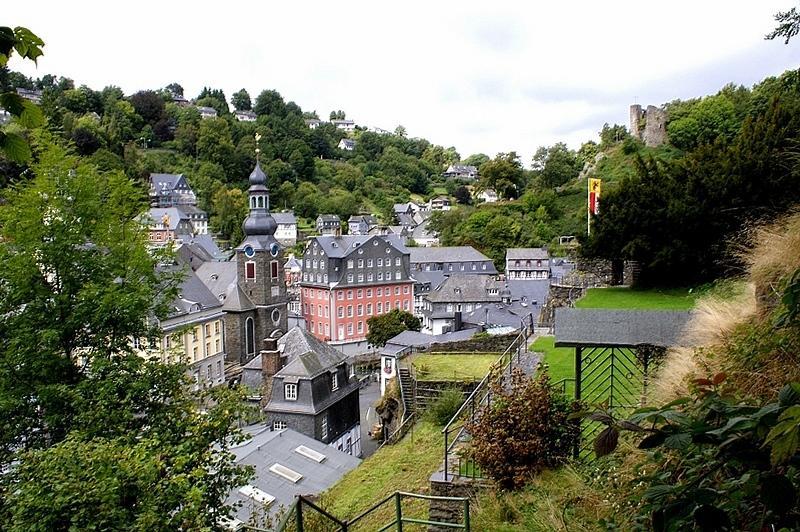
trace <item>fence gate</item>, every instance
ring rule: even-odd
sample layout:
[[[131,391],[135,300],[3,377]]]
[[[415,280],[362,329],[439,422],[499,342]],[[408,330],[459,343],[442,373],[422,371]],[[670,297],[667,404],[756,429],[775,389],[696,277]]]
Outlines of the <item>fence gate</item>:
[[[617,419],[625,417],[646,403],[648,382],[653,371],[663,357],[664,348],[647,345],[633,347],[575,346],[575,399],[583,401],[590,405],[602,405]],[[604,427],[601,423],[584,421],[582,429],[580,455],[585,458],[591,455],[594,436]]]
[[[686,345],[683,341],[683,332],[690,317],[690,311],[670,311],[560,308],[555,311],[555,347],[573,347],[575,351],[575,398],[591,406],[599,405],[609,410],[616,419],[623,418],[645,403],[649,380],[663,358],[667,347],[677,345]],[[584,421],[579,452],[581,457],[592,458],[593,437],[604,427],[601,423]]]

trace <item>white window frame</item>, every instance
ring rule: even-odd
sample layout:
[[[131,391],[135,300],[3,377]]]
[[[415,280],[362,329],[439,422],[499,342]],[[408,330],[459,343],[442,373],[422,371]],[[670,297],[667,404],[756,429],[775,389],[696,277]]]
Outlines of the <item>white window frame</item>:
[[[285,400],[292,401],[297,401],[297,383],[284,383],[284,396]]]

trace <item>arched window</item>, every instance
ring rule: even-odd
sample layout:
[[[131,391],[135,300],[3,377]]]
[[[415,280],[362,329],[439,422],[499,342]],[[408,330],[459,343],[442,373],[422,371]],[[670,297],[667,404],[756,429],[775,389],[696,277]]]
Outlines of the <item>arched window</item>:
[[[263,198],[264,197],[260,196],[258,198],[258,208],[262,208],[264,207]]]
[[[256,206],[256,201],[255,197],[251,197],[251,208],[255,208]]]
[[[245,326],[246,338],[246,350],[247,354],[255,354],[254,327],[254,321],[252,317],[247,317]]]

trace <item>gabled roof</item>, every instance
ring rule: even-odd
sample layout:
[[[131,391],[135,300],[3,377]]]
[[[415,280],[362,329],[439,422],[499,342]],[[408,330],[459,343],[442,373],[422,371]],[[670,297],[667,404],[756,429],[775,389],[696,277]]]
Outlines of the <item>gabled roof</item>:
[[[197,106],[196,109],[201,113],[203,113],[217,115],[217,110],[211,107],[203,106]]]
[[[452,173],[467,174],[471,173],[476,175],[478,171],[475,166],[467,165],[450,165],[445,173]]]
[[[503,287],[492,275],[468,274],[457,273],[449,276],[439,287],[427,294],[426,298],[433,303],[466,302],[495,302],[500,301],[499,290]],[[489,289],[495,289],[499,292],[495,294],[489,293]]]
[[[297,220],[293,212],[289,211],[290,212],[272,212],[271,214],[276,223],[281,224],[289,225],[293,224],[297,224]]]
[[[275,497],[275,501],[268,507],[265,513],[273,513],[289,507],[297,495],[313,495],[321,493],[336,483],[343,476],[358,465],[361,460],[319,441],[290,429],[273,431],[264,425],[245,427],[244,431],[252,435],[250,439],[230,449],[238,465],[252,466],[254,470],[254,477],[248,481],[248,485],[253,486]],[[242,503],[234,511],[235,518],[244,523],[251,522],[252,508],[260,506],[239,491],[238,487],[230,491],[226,504]],[[302,479],[294,483],[270,471],[270,467],[276,462],[302,475]],[[304,446],[325,456],[320,463],[295,451],[299,446]]]
[[[479,261],[489,261],[490,259],[474,248],[470,246],[454,246],[452,247],[422,247],[410,248],[411,259],[411,263],[433,263]]]
[[[379,241],[378,245],[384,245],[388,244],[394,247],[399,251],[403,253],[408,253],[408,249],[404,244],[400,236],[393,234],[385,235],[364,235],[318,236],[313,238],[329,258],[342,258],[364,245],[375,245],[371,243],[375,238]]]
[[[334,368],[347,361],[348,357],[331,346],[319,340],[310,333],[298,327],[295,327],[278,339],[278,345],[282,347],[283,356],[287,358],[287,364],[277,372],[276,377],[294,377],[311,379]]]
[[[189,217],[182,211],[176,207],[162,208],[158,208],[154,207],[149,209],[149,216],[152,224],[159,224],[164,221],[168,221],[168,228],[171,230],[176,230],[182,220],[189,223]]]
[[[549,252],[544,248],[508,248],[506,254],[506,259],[511,260],[542,260],[549,259]]]
[[[156,192],[171,191],[178,183],[184,177],[183,174],[150,173],[150,185]]]
[[[287,261],[285,262],[284,267],[285,270],[300,269],[302,268],[302,264],[300,260],[295,257],[294,255],[290,255]]]
[[[372,215],[368,214],[366,215],[353,215],[348,219],[348,223],[358,223],[363,221],[369,225],[377,225],[377,219]]]
[[[338,215],[332,214],[321,214],[316,218],[317,223],[324,222],[339,222],[341,221]]]

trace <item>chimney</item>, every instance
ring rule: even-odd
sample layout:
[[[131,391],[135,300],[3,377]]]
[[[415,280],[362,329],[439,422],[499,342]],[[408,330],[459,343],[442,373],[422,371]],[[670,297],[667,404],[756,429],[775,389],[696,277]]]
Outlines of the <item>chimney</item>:
[[[281,368],[281,352],[278,350],[277,339],[273,338],[264,338],[264,349],[260,352],[262,359],[262,376],[265,381],[270,382],[272,378]]]

